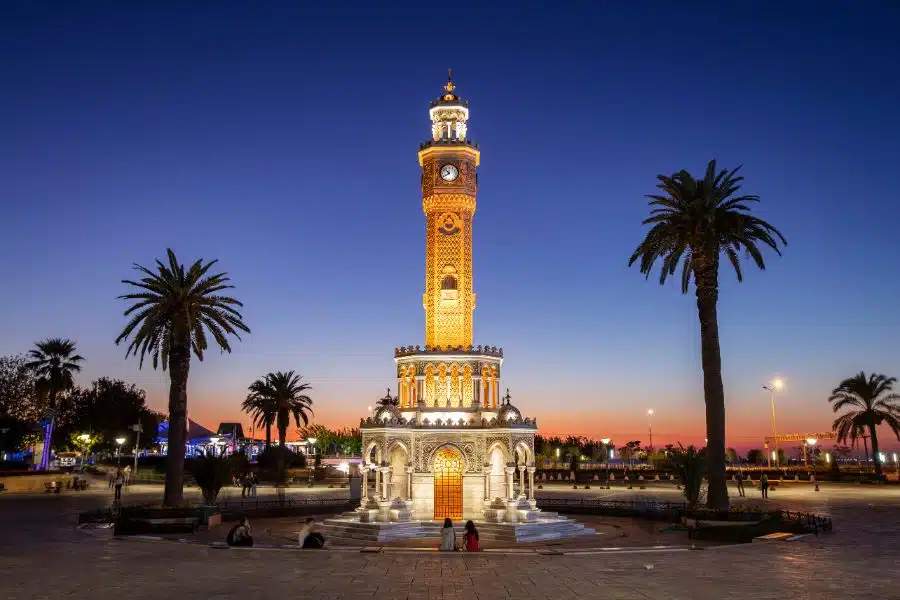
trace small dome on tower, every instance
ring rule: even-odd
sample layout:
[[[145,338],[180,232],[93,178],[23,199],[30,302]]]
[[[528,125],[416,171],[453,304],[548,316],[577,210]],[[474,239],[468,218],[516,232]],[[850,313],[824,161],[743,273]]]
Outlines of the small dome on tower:
[[[498,416],[497,417],[499,421],[504,421],[521,420],[521,413],[518,408],[517,408],[511,404],[511,398],[508,388],[507,393],[502,399],[502,404],[498,412]]]
[[[399,420],[402,416],[398,408],[399,402],[399,398],[391,395],[389,387],[386,396],[378,400],[378,404],[374,416],[375,421],[380,422],[387,421],[393,419]]]

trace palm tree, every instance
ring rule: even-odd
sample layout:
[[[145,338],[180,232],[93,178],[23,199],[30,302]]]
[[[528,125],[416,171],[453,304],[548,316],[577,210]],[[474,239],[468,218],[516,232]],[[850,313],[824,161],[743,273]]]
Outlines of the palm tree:
[[[258,381],[250,386],[251,392],[242,403],[242,411],[248,413],[252,419],[255,427],[264,427],[266,439],[265,446],[267,450],[271,447],[271,429],[277,414],[277,406],[270,397],[259,393],[259,389],[263,388],[266,382]]]
[[[121,281],[140,290],[118,298],[135,301],[123,314],[131,318],[116,340],[116,344],[131,338],[125,355],[139,356],[141,367],[145,357],[150,356],[154,368],[168,369],[170,374],[168,452],[163,505],[176,506],[183,504],[183,488],[187,403],[187,385],[192,352],[201,362],[208,346],[207,335],[211,335],[222,351],[232,351],[227,334],[240,338],[238,330],[250,333],[236,308],[243,305],[232,297],[218,295],[221,291],[233,288],[226,273],[206,275],[217,260],[205,263],[201,258],[187,268],[180,264],[172,250],[167,248],[168,264],[157,260],[155,271],[135,263],[134,268],[145,276],[138,281],[126,280]]]
[[[778,240],[786,246],[786,240],[774,226],[750,214],[749,203],[759,201],[758,196],[737,195],[743,177],[736,176],[739,169],[717,171],[716,160],[708,162],[705,177],[696,179],[684,169],[670,176],[659,175],[657,188],[663,193],[650,195],[651,216],[642,222],[653,226],[630,257],[629,266],[639,261],[641,272],[648,277],[657,259],[662,260],[660,282],[664,284],[668,276],[674,274],[681,262],[681,290],[686,294],[693,278],[700,324],[703,379],[706,409],[708,477],[709,487],[707,504],[710,508],[723,509],[728,507],[725,473],[725,407],[717,313],[719,262],[723,253],[734,269],[739,282],[743,277],[738,255],[743,249],[761,271],[765,266],[759,243],[768,246],[780,255]]]
[[[264,379],[259,379],[253,382],[249,387],[252,396],[256,396],[263,399],[267,408],[271,407],[275,413],[275,421],[278,432],[280,449],[278,455],[278,466],[279,480],[283,480],[284,468],[284,449],[286,445],[286,433],[292,415],[298,428],[301,421],[307,426],[309,422],[309,417],[312,413],[312,399],[301,392],[312,389],[308,383],[301,383],[302,376],[296,375],[294,371],[287,372],[276,372],[267,374]]]
[[[74,373],[80,372],[84,358],[76,353],[76,344],[72,340],[60,338],[53,338],[34,343],[36,347],[27,354],[30,360],[25,366],[32,370],[36,378],[36,385],[39,396],[46,398],[46,406],[49,417],[45,432],[44,449],[41,462],[41,469],[47,469],[51,451],[52,437],[60,394],[74,387]]]
[[[838,442],[843,443],[849,439],[854,445],[859,437],[864,437],[867,428],[871,442],[876,476],[881,477],[882,471],[877,434],[877,425],[886,424],[900,441],[900,394],[892,393],[893,386],[897,379],[880,374],[872,374],[867,377],[865,372],[861,371],[854,376],[844,380],[834,389],[828,401],[832,403],[833,412],[846,408],[850,409],[837,418],[832,425],[837,437]]]

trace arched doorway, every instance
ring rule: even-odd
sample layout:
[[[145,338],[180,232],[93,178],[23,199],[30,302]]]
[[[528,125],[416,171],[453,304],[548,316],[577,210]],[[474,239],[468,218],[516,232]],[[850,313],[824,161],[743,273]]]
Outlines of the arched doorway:
[[[456,520],[462,520],[462,488],[463,458],[460,452],[452,447],[446,446],[441,448],[435,453],[433,462],[434,482],[434,519],[441,520],[448,518]]]

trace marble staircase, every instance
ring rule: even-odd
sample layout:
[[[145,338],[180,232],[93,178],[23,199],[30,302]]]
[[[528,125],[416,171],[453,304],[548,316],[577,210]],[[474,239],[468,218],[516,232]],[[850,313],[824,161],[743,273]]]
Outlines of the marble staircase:
[[[325,520],[318,528],[332,543],[342,545],[363,545],[400,540],[423,539],[430,538],[428,545],[433,545],[435,539],[439,538],[442,524],[438,521],[421,521],[378,523],[360,523],[356,514],[351,512],[335,518]],[[526,523],[504,523],[476,522],[481,540],[501,544],[512,544],[544,541],[594,535],[595,531],[572,519],[551,513],[542,513],[538,521]],[[458,539],[461,543],[465,523],[457,522],[455,528]]]

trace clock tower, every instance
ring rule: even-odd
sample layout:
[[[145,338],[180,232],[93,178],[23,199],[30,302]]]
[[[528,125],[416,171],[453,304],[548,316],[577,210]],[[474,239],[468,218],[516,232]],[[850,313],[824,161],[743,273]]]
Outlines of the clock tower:
[[[426,267],[423,303],[425,314],[425,345],[434,349],[468,349],[473,344],[473,312],[477,301],[473,288],[472,253],[472,224],[476,206],[477,178],[476,170],[480,161],[480,153],[476,144],[467,138],[468,103],[454,94],[455,87],[449,74],[443,94],[431,103],[429,114],[431,122],[432,139],[420,145],[418,158],[422,171],[422,199],[426,222]]]

